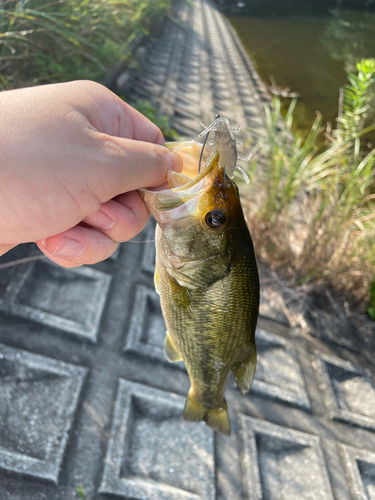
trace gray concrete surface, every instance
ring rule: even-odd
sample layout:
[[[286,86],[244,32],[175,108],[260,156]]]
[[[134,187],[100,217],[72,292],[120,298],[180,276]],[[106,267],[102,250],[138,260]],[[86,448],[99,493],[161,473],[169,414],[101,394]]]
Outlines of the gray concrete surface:
[[[230,437],[216,434],[205,425],[184,422],[181,413],[190,382],[182,364],[170,365],[163,356],[164,326],[158,298],[153,289],[154,243],[123,243],[114,257],[97,265],[69,271],[42,260],[0,270],[0,500],[76,500],[83,486],[87,500],[135,499],[156,500],[375,500],[375,402],[373,337],[316,310],[309,311],[307,331],[290,327],[273,291],[264,285],[257,338],[259,360],[253,390],[242,399],[232,378],[228,381],[227,398],[233,433]],[[179,23],[168,20],[159,39],[151,41],[144,53],[143,67],[121,76],[118,83],[130,99],[146,98],[171,117],[172,125],[185,137],[194,138],[200,131],[199,121],[210,122],[218,111],[235,123],[241,122],[261,133],[261,100],[267,98],[251,64],[224,18],[205,0],[179,3],[174,14]],[[39,253],[33,245],[22,245],[0,259],[0,264]],[[153,221],[136,240],[152,240],[154,227]]]

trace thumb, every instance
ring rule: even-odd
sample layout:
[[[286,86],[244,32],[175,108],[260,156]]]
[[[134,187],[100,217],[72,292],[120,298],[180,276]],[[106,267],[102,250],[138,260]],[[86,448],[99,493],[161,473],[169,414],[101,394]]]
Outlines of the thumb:
[[[182,169],[182,159],[178,154],[171,152],[164,146],[146,142],[100,134],[104,145],[100,150],[99,158],[96,149],[95,164],[99,167],[98,174],[94,179],[95,185],[91,187],[102,202],[111,199],[117,195],[143,187],[154,187],[159,186],[166,182],[168,170],[173,170],[179,173]]]

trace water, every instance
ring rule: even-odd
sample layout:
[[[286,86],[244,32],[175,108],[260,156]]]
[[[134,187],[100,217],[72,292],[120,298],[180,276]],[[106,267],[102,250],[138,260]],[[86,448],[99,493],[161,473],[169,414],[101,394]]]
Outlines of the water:
[[[325,121],[334,122],[338,109],[339,88],[347,83],[346,72],[355,70],[355,63],[362,58],[375,58],[375,12],[368,12],[361,10],[335,9],[322,12],[316,11],[294,15],[277,14],[252,17],[248,8],[245,15],[228,17],[250,56],[260,76],[267,85],[271,85],[270,74],[275,78],[277,87],[288,88],[300,95],[296,113],[297,127],[304,128],[312,123],[317,109],[322,113]]]

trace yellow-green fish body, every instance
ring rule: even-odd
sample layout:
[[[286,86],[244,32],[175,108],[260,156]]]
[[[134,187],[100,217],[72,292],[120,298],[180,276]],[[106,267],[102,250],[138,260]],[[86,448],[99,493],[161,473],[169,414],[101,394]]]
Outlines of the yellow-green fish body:
[[[192,180],[184,176],[170,173],[169,180],[174,189],[159,192],[141,191],[143,198],[157,220],[155,286],[160,295],[162,311],[167,327],[165,351],[167,357],[171,362],[183,360],[190,378],[191,385],[184,411],[185,419],[191,421],[205,420],[211,427],[226,434],[230,434],[230,427],[224,394],[228,375],[232,372],[243,395],[249,390],[254,376],[256,364],[255,331],[259,307],[259,279],[253,245],[242,210],[237,188],[218,164],[217,153],[206,165],[203,171]],[[200,146],[193,146],[195,158]]]

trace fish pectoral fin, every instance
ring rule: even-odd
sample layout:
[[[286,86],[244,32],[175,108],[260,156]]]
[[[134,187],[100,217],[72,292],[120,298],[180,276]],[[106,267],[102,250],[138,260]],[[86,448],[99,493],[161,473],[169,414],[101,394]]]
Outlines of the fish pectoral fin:
[[[156,293],[160,295],[160,277],[157,266],[156,268],[155,266],[154,279],[154,284]]]
[[[205,421],[210,428],[229,436],[231,433],[231,428],[228,415],[227,404],[224,398],[222,408],[206,408],[194,398],[194,394],[191,388],[188,394],[183,413],[183,416],[186,421],[193,422]]]
[[[167,330],[164,345],[164,352],[167,359],[170,363],[181,361],[183,360],[181,356],[177,350],[170,337],[170,335],[168,331]]]
[[[243,365],[239,368],[233,371],[233,374],[238,387],[243,397],[250,389],[255,375],[257,361],[256,350],[255,344],[253,344],[250,356]]]

